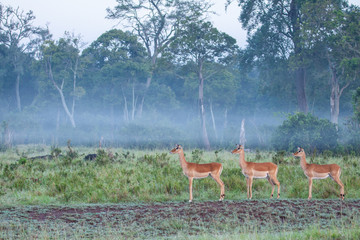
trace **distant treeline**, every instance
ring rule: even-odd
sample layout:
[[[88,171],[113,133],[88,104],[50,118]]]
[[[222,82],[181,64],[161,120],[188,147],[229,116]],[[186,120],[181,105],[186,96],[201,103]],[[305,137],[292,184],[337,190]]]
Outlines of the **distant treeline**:
[[[130,0],[127,5],[108,9],[108,18],[120,20],[119,28],[105,32],[90,44],[84,44],[80,36],[67,32],[59,39],[53,39],[50,29],[33,25],[35,17],[31,11],[26,13],[20,7],[0,5],[0,100],[1,146],[25,143],[44,143],[54,145],[65,145],[69,138],[74,144],[97,145],[102,141],[110,146],[159,148],[178,143],[207,149],[239,144],[241,120],[245,119],[245,139],[248,146],[259,148],[279,147],[287,150],[293,146],[273,143],[273,139],[282,139],[277,129],[291,113],[301,112],[327,119],[336,129],[336,143],[346,144],[357,139],[359,118],[355,115],[360,112],[357,88],[360,84],[360,8],[343,1],[276,1],[262,7],[263,1],[238,1],[241,11],[239,19],[248,31],[248,44],[243,49],[238,46],[234,38],[218,30],[208,20],[210,3],[202,1],[145,1],[138,6]]]

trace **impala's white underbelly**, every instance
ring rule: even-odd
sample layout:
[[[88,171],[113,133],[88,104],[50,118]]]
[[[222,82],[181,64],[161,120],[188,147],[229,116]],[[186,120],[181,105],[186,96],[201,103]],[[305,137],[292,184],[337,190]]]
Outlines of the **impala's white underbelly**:
[[[267,178],[268,176],[268,172],[257,171],[253,171],[252,174],[253,178]],[[242,170],[243,175],[248,178],[249,176],[249,174],[243,171]]]
[[[325,173],[323,174],[318,174],[313,176],[312,179],[325,179],[329,177],[329,173]],[[307,177],[309,178],[308,174]]]
[[[312,178],[314,179],[325,179],[330,176],[328,175],[324,176],[318,176]]]
[[[195,179],[200,179],[208,177],[210,173],[199,173],[193,174],[195,173],[189,173],[183,172],[185,176],[194,178]]]

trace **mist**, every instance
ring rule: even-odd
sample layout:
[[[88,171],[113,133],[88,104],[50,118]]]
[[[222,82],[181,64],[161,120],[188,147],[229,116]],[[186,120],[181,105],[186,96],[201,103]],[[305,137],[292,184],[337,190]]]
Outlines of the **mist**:
[[[99,147],[99,142],[104,147],[138,148],[143,149],[170,148],[176,144],[180,144],[187,148],[204,148],[202,137],[199,107],[195,100],[193,104],[177,104],[166,111],[154,108],[146,107],[141,117],[137,116],[132,120],[124,120],[124,106],[104,108],[96,107],[90,102],[79,100],[76,109],[75,116],[76,128],[73,128],[63,109],[58,104],[36,109],[31,106],[25,106],[21,113],[6,113],[2,115],[2,137],[1,142],[5,142],[6,134],[10,135],[11,145],[24,144],[43,144],[55,146],[65,146],[70,139],[72,145],[79,146]],[[214,127],[208,103],[206,106],[206,127],[212,150],[232,147],[240,142],[240,133],[241,121],[245,119],[245,129],[246,147],[256,149],[272,149],[272,136],[275,130],[286,118],[288,114],[295,112],[288,111],[281,108],[277,109],[262,108],[250,109],[238,103],[227,109],[220,106],[213,109],[216,130]],[[250,102],[249,106],[259,105],[255,102]]]
[[[296,49],[298,38],[280,34],[275,39],[272,32],[255,25],[252,33],[247,36],[247,45],[241,48],[233,37],[219,30],[206,18],[210,5],[203,2],[203,8],[198,8],[190,2],[170,8],[159,2],[158,11],[150,11],[151,14],[165,13],[159,17],[141,14],[143,22],[148,24],[145,30],[131,20],[139,16],[118,8],[108,10],[108,18],[119,21],[126,20],[130,24],[102,33],[93,43],[85,44],[77,34],[66,32],[62,38],[54,39],[49,29],[35,26],[33,22],[35,15],[14,11],[9,15],[3,15],[0,46],[0,98],[1,146],[10,146],[21,144],[43,144],[62,147],[70,140],[71,144],[97,147],[101,143],[105,147],[142,148],[169,148],[175,144],[181,144],[190,148],[218,149],[229,148],[240,142],[253,149],[272,149],[278,145],[274,140],[308,131],[299,127],[302,121],[291,126],[300,133],[285,132],[279,134],[279,128],[293,115],[301,112],[318,118],[320,123],[314,123],[325,139],[323,127],[335,128],[341,144],[346,142],[345,131],[352,131],[352,126],[359,126],[353,118],[357,108],[353,98],[359,83],[358,51],[339,44],[333,39],[327,39],[328,43],[313,38],[318,34],[313,18],[304,13],[309,24],[299,26],[307,35],[301,36],[305,49]],[[354,6],[337,6],[349,18],[338,19],[339,36],[347,36],[350,46],[360,33],[352,31],[353,21],[359,14],[359,9]],[[22,20],[17,25],[6,24],[16,16]],[[326,9],[309,4],[308,10]],[[292,148],[292,143],[284,147],[287,151]],[[20,36],[20,40],[13,39],[14,34]],[[155,20],[163,19],[157,24],[151,24]],[[12,6],[1,6],[11,11]],[[271,19],[264,19],[268,24],[272,24]],[[358,133],[351,132],[352,140]],[[240,132],[244,120],[244,131]]]

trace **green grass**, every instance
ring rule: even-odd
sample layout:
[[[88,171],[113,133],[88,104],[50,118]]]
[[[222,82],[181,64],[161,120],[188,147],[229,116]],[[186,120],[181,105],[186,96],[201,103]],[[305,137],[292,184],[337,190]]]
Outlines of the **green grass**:
[[[167,149],[154,151],[117,149],[105,150],[105,155],[94,161],[84,161],[84,156],[88,153],[96,153],[98,149],[84,148],[74,148],[79,157],[73,158],[67,157],[67,149],[63,148],[61,153],[65,156],[50,160],[29,160],[30,157],[49,154],[51,150],[48,146],[19,146],[5,152],[0,153],[0,205],[8,205],[90,203],[112,203],[142,201],[146,202],[159,201],[179,201],[188,199],[188,180],[183,174],[179,163],[178,156],[169,154]],[[246,198],[246,183],[238,163],[238,155],[233,155],[228,151],[223,150],[218,153],[214,151],[205,152],[197,150],[187,150],[185,154],[188,161],[204,163],[217,161],[223,163],[224,168],[221,177],[225,184],[226,199],[238,200]],[[278,178],[281,183],[281,198],[307,198],[308,192],[308,181],[300,167],[299,160],[288,155],[284,157],[284,163],[279,164]],[[358,159],[352,156],[326,157],[318,156],[311,160],[316,163],[338,163],[342,169],[342,174],[341,178],[345,186],[346,198],[358,198],[360,191],[360,171]],[[220,189],[214,180],[210,178],[194,180],[193,192],[195,201],[214,200],[219,199]],[[324,180],[315,180],[313,186],[313,199],[332,198],[337,198],[339,194],[339,186],[329,178]],[[266,179],[255,179],[253,185],[253,199],[265,199],[270,197],[271,187]],[[276,153],[271,152],[246,153],[247,161],[265,162],[271,161]],[[113,156],[110,159],[107,155],[110,150]]]
[[[94,148],[80,147],[73,148],[77,155],[70,155],[66,147],[61,148],[61,156],[54,159],[42,160],[29,160],[35,156],[51,154],[51,147],[42,145],[21,145],[0,153],[0,207],[17,207],[45,206],[70,206],[86,204],[138,204],[160,202],[179,202],[185,204],[189,197],[188,179],[183,175],[178,156],[169,154],[169,149],[149,150],[109,149],[101,152]],[[323,226],[318,222],[311,226],[303,226],[300,231],[290,227],[276,230],[271,226],[259,229],[256,224],[243,226],[239,223],[237,218],[223,218],[215,225],[199,222],[194,225],[190,221],[174,217],[166,220],[158,219],[153,224],[137,225],[125,225],[113,222],[110,218],[105,226],[97,227],[84,224],[73,225],[55,221],[48,224],[39,224],[30,220],[24,222],[19,220],[23,217],[0,220],[0,239],[32,239],[62,239],[66,238],[77,239],[89,238],[100,239],[135,238],[159,239],[171,237],[177,239],[360,239],[360,222],[356,215],[345,223],[334,221]],[[308,181],[300,167],[299,160],[294,158],[289,154],[281,155],[274,152],[258,152],[246,153],[246,161],[263,162],[280,161],[278,178],[281,183],[281,199],[287,199],[295,202],[308,197]],[[239,201],[246,199],[246,182],[239,166],[239,156],[230,154],[230,150],[212,151],[203,151],[195,149],[185,149],[187,161],[200,163],[221,162],[224,167],[221,177],[225,184],[226,200]],[[341,179],[345,186],[346,199],[354,199],[360,197],[360,164],[358,158],[350,155],[333,157],[326,154],[307,158],[308,162],[323,164],[330,163],[338,163],[342,169]],[[195,179],[193,188],[194,202],[215,201],[219,198],[220,190],[213,178]],[[339,195],[339,186],[329,178],[324,180],[315,180],[313,186],[313,199],[337,199]],[[271,187],[266,179],[255,179],[253,186],[253,199],[266,200],[270,197]],[[89,153],[97,153],[101,156],[93,161],[85,161],[84,156]],[[294,218],[290,210],[285,213],[287,218]],[[300,211],[298,216],[306,218],[307,214]],[[139,233],[141,229],[150,234],[146,235]],[[264,204],[260,200],[259,209]],[[68,216],[75,219],[77,216]]]

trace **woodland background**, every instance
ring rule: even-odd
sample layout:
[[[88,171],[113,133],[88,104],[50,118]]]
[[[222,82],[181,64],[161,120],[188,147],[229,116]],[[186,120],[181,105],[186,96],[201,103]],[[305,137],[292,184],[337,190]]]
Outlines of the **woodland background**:
[[[168,148],[175,143],[207,149],[228,147],[240,142],[250,148],[287,150],[292,151],[298,144],[311,150],[360,153],[360,76],[360,8],[341,0],[310,1],[288,0],[273,1],[249,0],[224,1],[224,5],[234,3],[241,7],[239,20],[248,32],[246,47],[240,48],[233,37],[216,29],[209,20],[211,2],[202,0],[192,1],[145,1],[117,0],[118,5],[112,9],[107,9],[107,18],[119,20],[118,28],[105,32],[94,42],[87,44],[83,42],[79,33],[66,32],[62,38],[54,39],[46,26],[35,26],[33,22],[36,16],[31,12],[23,12],[20,6],[6,6],[0,3],[0,149],[4,150],[16,144],[42,143],[54,146],[64,146],[70,138],[73,145],[97,146],[100,140],[104,146],[135,148]],[[240,132],[243,119],[245,132]]]

